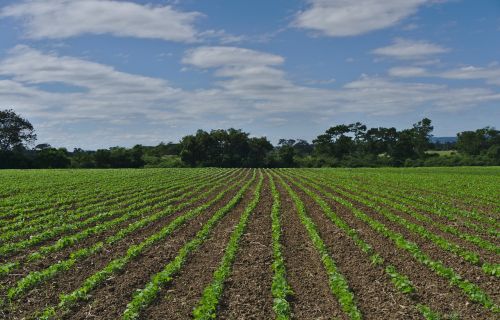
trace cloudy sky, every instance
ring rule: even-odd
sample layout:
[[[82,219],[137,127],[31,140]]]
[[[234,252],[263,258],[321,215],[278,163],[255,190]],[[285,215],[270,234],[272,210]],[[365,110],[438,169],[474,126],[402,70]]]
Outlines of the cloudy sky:
[[[424,117],[430,117],[434,122],[436,136],[452,136],[458,131],[483,127],[487,125],[500,127],[500,2],[496,0],[261,0],[244,1],[224,0],[134,0],[122,1],[100,0],[1,0],[0,8],[0,109],[11,108],[29,119],[36,127],[40,142],[47,142],[55,146],[93,148],[140,144],[150,145],[165,141],[175,141],[199,128],[207,129],[237,127],[258,136],[266,134],[273,142],[282,137],[312,139],[333,124],[361,121],[370,126],[407,127]]]

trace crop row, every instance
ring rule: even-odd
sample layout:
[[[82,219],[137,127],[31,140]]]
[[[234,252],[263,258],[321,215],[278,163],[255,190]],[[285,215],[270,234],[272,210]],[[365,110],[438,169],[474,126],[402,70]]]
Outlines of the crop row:
[[[62,237],[52,244],[40,248],[26,257],[26,261],[35,261],[44,258],[48,253],[55,252],[64,248],[75,244],[91,235],[106,231],[112,228],[114,224],[113,221],[118,220],[118,223],[137,217],[146,217],[152,210],[161,208],[172,202],[180,200],[192,194],[192,192],[181,196],[171,197],[167,194],[164,200],[156,204],[152,207],[147,206],[149,202],[146,200],[135,204],[136,209],[131,207],[126,211],[124,210],[125,214],[116,219],[104,224],[96,225],[95,227],[80,231],[75,234]],[[4,265],[0,265],[0,277],[6,275],[20,265],[21,261],[10,261]],[[201,185],[202,187],[210,183],[213,179],[210,179]],[[191,188],[187,181],[188,188]],[[143,219],[142,221],[148,221]],[[153,217],[152,215],[149,219]]]
[[[263,181],[263,175],[261,171],[259,173],[259,180],[254,192],[253,198],[247,206],[242,214],[238,223],[235,228],[225,249],[225,253],[219,266],[214,272],[212,281],[204,290],[201,298],[197,306],[193,311],[193,319],[203,320],[212,319],[216,317],[217,308],[224,289],[224,282],[229,275],[234,261],[239,248],[240,240],[246,228],[250,216],[259,202]]]
[[[80,249],[70,254],[68,259],[58,262],[40,271],[35,271],[30,273],[19,281],[12,287],[8,291],[8,298],[13,299],[42,283],[52,278],[59,273],[70,269],[77,264],[77,262],[85,258],[103,251],[106,246],[110,246],[129,235],[146,226],[160,219],[184,208],[201,199],[203,199],[221,184],[216,184],[206,191],[173,207],[169,206],[158,212],[150,215],[146,215],[144,218],[137,221],[118,231],[104,240],[97,243],[89,247]],[[211,180],[194,189],[190,192],[180,196],[177,200],[185,199],[211,183]],[[146,208],[143,212],[147,212],[151,208]]]
[[[10,240],[21,236],[30,235],[30,239],[41,237],[35,232],[50,228],[52,233],[58,230],[65,232],[70,229],[76,230],[116,214],[132,205],[138,206],[139,202],[144,202],[144,196],[148,197],[152,202],[161,199],[166,192],[173,190],[177,192],[183,192],[178,188],[189,186],[189,182],[193,182],[197,176],[191,176],[188,178],[172,183],[166,188],[157,186],[153,187],[144,188],[134,194],[126,192],[122,195],[115,196],[105,202],[82,207],[75,212],[62,214],[57,211],[53,214],[35,219],[24,225],[22,229],[13,229],[2,234],[1,239]],[[98,212],[106,210],[105,214],[98,214]],[[86,220],[79,221],[88,217],[91,217]],[[14,226],[14,223],[9,226]],[[42,240],[45,240],[42,235]]]
[[[180,180],[184,180],[187,178],[199,176],[195,173],[199,173],[203,176],[206,175],[202,172],[189,172],[186,174],[180,174],[170,175],[168,180],[147,181],[147,187],[144,188],[145,181],[141,180],[136,181],[119,183],[106,189],[104,195],[94,191],[89,193],[88,197],[80,197],[78,201],[78,208],[72,208],[76,203],[72,203],[64,207],[54,206],[50,207],[46,210],[36,212],[19,214],[13,219],[7,221],[5,226],[0,229],[4,232],[10,230],[18,229],[26,225],[33,225],[46,224],[48,219],[53,219],[55,216],[62,221],[72,218],[73,214],[88,211],[95,209],[106,208],[110,204],[119,203],[123,197],[132,196],[131,191],[135,194],[147,194],[147,192],[157,192],[162,190],[164,185],[170,185]],[[93,188],[84,188],[87,189],[93,190]],[[59,214],[64,211],[66,214]]]
[[[304,203],[297,194],[283,179],[281,176],[277,176],[281,184],[286,190],[293,201],[301,222],[305,228],[315,249],[316,249],[321,257],[322,262],[329,279],[329,285],[332,292],[337,298],[344,312],[352,319],[361,319],[362,317],[360,312],[356,304],[354,295],[350,289],[347,281],[339,271],[334,260],[330,255],[326,246],[319,234],[316,226],[312,219],[307,214]]]
[[[238,182],[229,186],[220,192],[212,199],[197,207],[190,210],[176,218],[156,233],[148,237],[143,241],[128,248],[124,255],[113,260],[102,269],[86,279],[80,287],[69,293],[60,295],[60,301],[58,305],[46,308],[40,315],[40,319],[49,319],[58,312],[64,312],[78,302],[88,297],[89,293],[114,274],[122,270],[133,260],[139,257],[144,251],[163,240],[184,224],[202,213],[224,197],[229,192],[235,188],[238,184]],[[242,195],[242,188],[227,206],[222,207],[228,209],[229,204],[234,205],[238,202]],[[243,188],[248,188],[254,177],[245,184]],[[227,212],[221,209],[217,213],[223,212],[222,216]]]
[[[391,230],[381,223],[360,210],[352,203],[325,190],[325,187],[329,187],[324,183],[315,183],[310,185],[327,197],[337,202],[350,209],[353,214],[359,219],[366,223],[372,229],[394,243],[396,247],[410,253],[414,258],[417,261],[431,270],[438,275],[450,281],[451,284],[459,288],[468,296],[470,300],[479,303],[484,307],[496,313],[500,312],[499,306],[495,304],[491,298],[480,288],[476,285],[465,279],[454,270],[448,267],[441,262],[432,259],[420,249],[418,245],[405,239],[405,237],[399,233]]]
[[[459,217],[465,218],[465,223],[470,223],[479,222],[484,223],[486,227],[493,225],[499,226],[496,218],[471,210],[465,210],[454,206],[452,202],[457,200],[446,194],[441,194],[438,192],[432,192],[428,191],[424,193],[415,191],[415,185],[419,183],[418,179],[407,177],[404,180],[400,179],[393,181],[387,180],[387,175],[383,175],[375,179],[367,179],[367,177],[360,181],[356,179],[345,179],[343,182],[356,185],[356,189],[366,190],[367,188],[371,192],[376,192],[377,196],[382,195],[393,199],[397,201],[423,207],[424,210],[444,216],[449,219],[455,220]],[[447,193],[454,194],[449,189]]]
[[[59,183],[54,183],[52,175],[48,186],[46,182],[45,184],[31,191],[32,187],[37,185],[32,178],[20,183],[20,185],[29,186],[28,190],[24,190],[20,192],[18,197],[11,197],[3,200],[4,206],[1,210],[0,216],[3,220],[7,218],[22,219],[26,216],[35,216],[56,210],[67,210],[78,204],[86,202],[98,202],[100,198],[104,198],[109,194],[118,191],[133,190],[134,185],[144,185],[153,180],[151,175],[137,176],[135,180],[124,174],[118,175],[114,178],[108,174],[106,180],[92,181],[84,176],[76,179],[73,176],[68,182],[68,177],[62,177]],[[167,181],[173,181],[170,176],[164,178]],[[182,172],[176,172],[173,176],[179,176]],[[6,205],[6,203],[11,203],[11,205]]]
[[[272,228],[272,239],[273,257],[274,259],[272,265],[273,275],[271,288],[273,297],[273,309],[277,320],[288,320],[291,316],[291,310],[289,302],[290,297],[293,296],[293,292],[287,281],[286,275],[285,262],[282,253],[281,236],[282,232],[281,227],[281,202],[280,195],[276,187],[273,177],[268,173],[268,177],[270,184],[273,199],[273,203],[271,212]]]
[[[486,262],[477,253],[466,249],[442,237],[431,232],[423,226],[413,223],[389,210],[385,207],[380,206],[378,203],[382,203],[387,206],[408,214],[419,221],[425,222],[437,227],[443,231],[455,230],[455,232],[448,232],[453,234],[460,233],[456,229],[450,226],[444,226],[423,215],[411,210],[404,206],[365,194],[361,192],[355,193],[354,188],[347,186],[350,192],[346,192],[340,188],[336,188],[336,192],[345,197],[350,198],[372,209],[376,212],[382,214],[385,218],[402,226],[408,230],[424,238],[429,240],[442,249],[450,252],[468,262],[474,265],[481,266],[483,271],[487,274],[495,276],[500,276],[500,265]],[[500,253],[499,247],[487,241],[475,236],[461,233],[461,237],[483,248],[496,253]],[[319,180],[328,183],[320,178],[316,178]]]
[[[108,208],[107,211],[94,215],[85,220],[72,223],[61,224],[57,227],[47,229],[41,233],[32,236],[28,239],[16,242],[4,244],[0,246],[0,256],[14,253],[30,247],[64,233],[72,231],[79,231],[77,235],[73,236],[72,238],[64,237],[58,240],[57,248],[61,248],[92,235],[128,220],[129,218],[142,215],[141,209],[154,210],[164,205],[161,201],[162,199],[181,194],[184,189],[174,191],[165,195],[161,194],[153,198],[140,201],[134,200],[133,204],[127,208],[123,208],[117,203],[116,208]],[[185,183],[185,189],[188,189],[193,181],[189,179]],[[117,216],[119,217],[108,221],[104,220]],[[84,228],[91,225],[95,226],[82,230]],[[176,189],[179,185],[175,185],[172,189]],[[150,203],[156,203],[153,207]],[[98,224],[95,223],[102,222]]]
[[[174,275],[182,268],[188,257],[208,239],[212,231],[221,219],[239,203],[250,186],[255,180],[256,172],[254,171],[253,175],[228,203],[216,211],[197,233],[194,238],[189,241],[182,247],[174,258],[158,273],[153,276],[150,282],[147,283],[144,288],[138,291],[127,305],[123,315],[123,319],[137,319],[142,311],[156,299],[162,288],[172,280]]]
[[[321,208],[326,217],[331,221],[350,238],[361,251],[368,255],[369,259],[373,265],[382,267],[385,272],[391,280],[397,290],[404,294],[411,294],[415,292],[415,289],[408,277],[397,271],[396,267],[387,263],[373,248],[373,247],[362,239],[356,229],[352,228],[332,210],[332,208],[319,195],[308,188],[303,183],[307,184],[307,180],[301,178],[297,175],[291,175],[287,174],[286,176],[290,182],[295,185],[307,195],[313,199]],[[424,310],[429,312],[429,314],[436,315],[437,313],[433,311],[428,307],[420,303],[417,304],[417,308],[422,314],[428,320],[433,318],[427,316]]]

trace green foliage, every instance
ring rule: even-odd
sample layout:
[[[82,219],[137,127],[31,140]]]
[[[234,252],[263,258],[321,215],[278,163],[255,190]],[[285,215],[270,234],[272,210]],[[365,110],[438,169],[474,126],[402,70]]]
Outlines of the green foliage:
[[[227,130],[212,130],[210,133],[202,130],[198,130],[195,135],[189,135],[182,138],[180,156],[185,163],[192,167],[196,167],[200,166],[207,167],[211,166],[222,167],[261,167],[266,165],[265,160],[267,153],[274,148],[266,138],[250,138],[248,133],[231,128]]]
[[[36,134],[34,133],[34,129],[31,123],[17,114],[11,109],[7,110],[0,110],[0,151],[9,151],[23,149],[36,140]]]
[[[394,266],[388,265],[385,270],[386,272],[390,276],[392,281],[396,287],[399,291],[406,294],[415,292],[415,289],[409,279],[405,276],[397,272]]]
[[[240,129],[218,129],[208,132],[200,129],[195,134],[184,136],[179,143],[161,143],[156,146],[147,146],[137,145],[131,148],[115,147],[93,151],[86,151],[76,147],[71,153],[62,148],[53,148],[48,144],[41,144],[31,151],[26,147],[36,139],[32,126],[27,120],[20,117],[11,110],[0,111],[0,168],[104,168],[168,168],[191,167],[368,167],[403,166],[407,167],[430,166],[475,166],[500,165],[500,131],[490,127],[458,133],[456,146],[459,153],[443,156],[429,153],[429,150],[443,148],[442,143],[432,144],[430,140],[433,129],[430,119],[425,118],[415,124],[410,128],[399,131],[394,128],[370,128],[359,122],[332,126],[314,139],[311,145],[306,140],[281,139],[275,148],[266,137],[254,137]],[[454,143],[447,143],[446,149],[455,148]]]
[[[179,156],[173,155],[168,155],[160,157],[156,157],[144,155],[143,158],[144,164],[145,162],[144,168],[179,168],[186,167],[186,164],[182,162],[182,160]]]
[[[8,295],[9,299],[13,299],[25,293],[32,288],[64,271],[70,270],[78,261],[102,251],[106,247],[124,238],[128,235],[170,214],[188,206],[197,201],[204,198],[214,190],[218,185],[213,186],[208,190],[184,202],[181,201],[187,198],[211,183],[210,180],[189,192],[187,192],[178,197],[169,199],[164,203],[160,203],[157,208],[165,208],[154,214],[146,215],[152,208],[148,207],[138,211],[132,211],[123,215],[119,218],[122,222],[130,219],[133,217],[145,215],[145,217],[130,224],[113,235],[109,236],[106,240],[98,242],[92,246],[73,252],[68,259],[56,263],[40,271],[34,271],[18,281],[15,285],[8,290]],[[67,246],[74,243],[80,239],[82,234],[87,238],[92,228],[74,235],[67,236],[60,239],[54,244],[46,247],[43,247],[35,254],[30,255],[31,260],[40,259],[48,253],[58,251]],[[102,231],[110,230],[115,224],[109,223],[101,224],[94,227]],[[167,203],[180,201],[180,204],[173,207],[171,206],[164,207]],[[186,183],[191,184],[193,180],[188,180]]]
[[[204,290],[202,296],[198,304],[193,311],[193,318],[203,320],[216,318],[216,313],[219,300],[223,292],[224,282],[231,272],[231,268],[238,250],[240,240],[244,232],[251,214],[257,205],[260,199],[260,193],[262,188],[263,178],[262,172],[260,172],[259,181],[255,190],[252,201],[248,204],[231,236],[227,246],[221,263],[214,273],[212,282]]]
[[[189,255],[201,245],[209,236],[211,232],[218,222],[233,208],[238,204],[247,190],[255,179],[255,170],[253,175],[229,202],[217,211],[203,226],[196,236],[183,246],[173,260],[165,266],[163,270],[153,276],[151,281],[142,289],[137,291],[133,298],[128,304],[126,309],[123,315],[123,319],[130,320],[139,318],[140,312],[154,301],[164,285],[171,281],[174,274],[178,272],[185,262]]]
[[[403,235],[389,229],[385,225],[374,219],[355,207],[352,202],[350,202],[327,191],[316,185],[316,189],[330,198],[350,209],[356,217],[365,222],[374,230],[395,243],[397,247],[408,252],[413,256],[415,260],[424,265],[433,271],[438,275],[447,279],[454,285],[461,289],[472,301],[479,303],[488,309],[496,313],[500,312],[500,307],[480,288],[476,285],[465,279],[464,279],[451,268],[445,266],[442,262],[433,260],[426,255],[419,247],[418,245],[405,239]]]
[[[276,187],[273,177],[268,173],[267,175],[270,182],[271,190],[273,198],[273,202],[271,214],[272,224],[272,239],[273,255],[274,259],[272,264],[273,274],[272,286],[273,304],[273,309],[277,320],[286,320],[291,318],[291,311],[289,302],[289,298],[294,294],[288,283],[286,277],[286,272],[284,259],[282,253],[282,248],[280,240],[282,231],[280,218],[281,210],[281,202],[280,195]]]
[[[313,245],[320,255],[324,267],[329,277],[329,285],[332,292],[337,298],[344,312],[348,315],[350,319],[361,319],[362,316],[356,305],[354,294],[352,292],[349,288],[348,282],[338,270],[335,262],[329,254],[326,246],[321,238],[313,221],[307,214],[304,204],[297,194],[292,189],[279,175],[278,177],[279,181],[287,191],[294,203],[301,222],[306,229]]]

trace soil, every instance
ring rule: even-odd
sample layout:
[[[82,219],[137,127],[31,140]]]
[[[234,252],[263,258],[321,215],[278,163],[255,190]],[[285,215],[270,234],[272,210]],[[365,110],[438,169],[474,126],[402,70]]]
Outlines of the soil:
[[[294,205],[293,201],[280,183],[277,183],[277,187],[280,193],[282,204],[282,247],[287,279],[290,286],[294,293],[290,303],[294,319],[330,319],[334,318],[343,319],[348,319],[341,310],[340,305],[331,292],[328,283],[328,276],[322,264],[320,255],[313,246],[305,228],[300,221]]]
[[[231,274],[227,280],[217,315],[217,319],[270,319],[274,318],[273,305],[273,298],[271,292],[272,279],[273,275],[272,269],[273,255],[272,247],[271,210],[273,201],[268,179],[266,176],[259,203],[252,214],[245,233],[240,241],[240,247],[233,266]]]
[[[434,310],[444,314],[452,314],[456,313],[460,314],[463,319],[495,319],[495,316],[488,310],[476,303],[471,302],[465,294],[458,288],[450,284],[448,280],[437,275],[431,270],[417,261],[406,251],[397,248],[393,242],[387,239],[372,229],[364,222],[356,218],[354,214],[347,208],[340,204],[321,195],[323,199],[329,203],[337,214],[353,228],[357,230],[363,240],[372,246],[376,252],[380,254],[388,263],[394,265],[399,272],[407,276],[411,280],[420,296],[417,302],[426,304]],[[335,194],[333,190],[328,191]]]
[[[308,214],[314,221],[323,240],[328,247],[330,255],[335,261],[339,271],[345,277],[349,284],[350,288],[354,294],[359,309],[362,314],[364,319],[421,319],[421,316],[414,307],[414,302],[407,296],[398,292],[391,282],[381,266],[375,266],[369,261],[369,256],[361,251],[350,237],[342,230],[336,227],[312,198],[296,187],[292,187],[304,202]]]
[[[48,306],[56,305],[59,301],[59,294],[71,292],[80,286],[86,278],[105,267],[109,262],[118,257],[122,256],[131,245],[138,244],[149,236],[157,232],[174,219],[193,208],[199,206],[215,196],[221,190],[216,190],[207,199],[202,199],[182,210],[174,213],[136,232],[122,240],[116,243],[110,248],[96,256],[91,256],[79,262],[78,265],[69,272],[62,272],[54,278],[38,287],[16,301],[9,312],[9,318],[14,319],[19,319],[27,316]],[[193,222],[197,228],[202,222],[199,215],[196,220],[192,220],[183,226],[174,233],[170,238],[177,238],[177,233],[186,228],[188,229],[192,228]],[[235,191],[229,193],[214,206],[219,206],[228,201]],[[182,241],[183,237],[179,236],[179,241]]]
[[[92,318],[97,319],[119,319],[123,313],[127,304],[132,298],[135,291],[144,287],[149,281],[152,276],[160,271],[176,256],[178,252],[189,240],[193,238],[200,229],[215,212],[229,201],[236,192],[236,189],[221,201],[211,208],[195,218],[161,242],[154,245],[129,264],[125,271],[108,280],[104,285],[100,287],[94,292],[91,300],[87,301],[76,308],[70,313],[65,315],[65,319],[89,319],[88,314],[92,314]],[[232,212],[222,220],[221,223],[225,221],[228,216],[231,216]],[[246,201],[245,197],[242,202]]]
[[[471,300],[463,291],[416,260],[410,254],[357,218],[352,210],[312,189],[343,220],[385,260],[383,265],[374,265],[347,234],[333,223],[314,200],[285,177],[285,179],[305,204],[306,211],[314,223],[339,271],[345,278],[354,295],[356,304],[365,319],[423,319],[416,306],[423,303],[442,315],[444,320],[456,315],[463,319],[498,319],[497,315]],[[100,252],[81,260],[72,268],[43,283],[10,304],[1,304],[7,289],[29,272],[42,269],[68,257],[70,253],[103,240],[137,219],[132,219],[111,230],[92,236],[36,262],[24,263],[10,275],[0,279],[0,320],[31,319],[36,312],[58,304],[60,294],[70,292],[81,286],[88,277],[108,265],[110,261],[124,255],[130,246],[140,243],[163,228],[176,218],[192,209],[205,203],[228,186],[227,179],[234,176],[240,187],[249,179],[251,171],[245,169],[226,176],[218,187],[205,197],[188,206],[138,230]],[[268,178],[265,177],[259,203],[250,216],[217,309],[217,319],[274,319],[272,290],[273,262],[271,221],[272,196]],[[234,187],[211,207],[185,223],[164,239],[153,245],[131,261],[122,272],[118,272],[94,289],[87,300],[80,302],[65,314],[57,314],[64,319],[120,319],[127,305],[137,290],[142,288],[177,255],[179,249],[192,239],[213,214],[233,197],[239,189]],[[281,199],[282,248],[287,280],[293,291],[290,302],[293,319],[348,319],[329,286],[329,280],[321,259],[299,217],[293,201],[280,182],[275,180]],[[213,273],[219,266],[230,237],[244,210],[253,197],[256,180],[246,192],[240,202],[218,222],[204,243],[191,253],[182,268],[160,292],[156,301],[141,314],[141,319],[190,319],[194,308],[198,303],[206,286],[213,280]],[[499,282],[496,277],[486,275],[480,268],[442,249],[430,241],[385,218],[381,213],[338,193],[341,183],[333,181],[324,190],[353,203],[354,207],[415,243],[433,260],[439,260],[469,281],[479,286],[498,305],[500,301]],[[429,231],[480,255],[485,262],[498,263],[498,255],[475,245],[396,209],[380,204],[389,210],[413,223],[424,226]],[[405,295],[398,291],[383,268],[392,265],[411,280],[417,292]],[[440,223],[456,226],[459,230],[487,238],[493,243],[498,243],[496,237],[471,230],[456,222],[414,209]],[[11,256],[7,261],[15,257],[22,258],[27,252]],[[198,192],[207,191],[214,184]],[[448,195],[452,206],[453,195]],[[172,203],[177,204],[193,197]]]

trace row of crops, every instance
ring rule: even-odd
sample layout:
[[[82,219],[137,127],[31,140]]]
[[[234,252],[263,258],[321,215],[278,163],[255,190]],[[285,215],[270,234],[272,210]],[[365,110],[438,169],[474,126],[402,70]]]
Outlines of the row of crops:
[[[500,221],[500,168],[338,169],[201,169],[1,171],[0,188],[0,319],[232,319],[239,318],[276,319],[498,319],[500,311],[500,248],[498,240]]]

